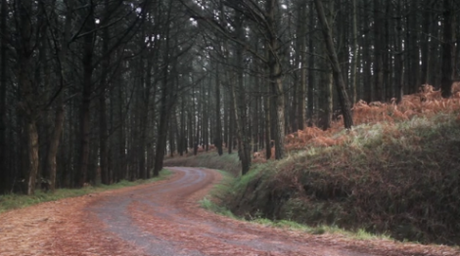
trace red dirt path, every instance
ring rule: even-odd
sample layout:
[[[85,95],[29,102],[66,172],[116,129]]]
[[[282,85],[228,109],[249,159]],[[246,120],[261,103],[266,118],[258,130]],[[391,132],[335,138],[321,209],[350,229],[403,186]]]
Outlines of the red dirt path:
[[[460,255],[460,250],[442,246],[425,246],[377,240],[367,241],[356,241],[340,235],[314,235],[239,221],[217,215],[199,208],[197,201],[205,196],[213,185],[219,182],[221,178],[220,174],[212,170],[192,168],[172,168],[175,174],[168,179],[154,183],[52,202],[45,203],[22,209],[7,212],[0,215],[0,256],[33,255],[154,255],[162,256],[177,255],[323,255],[345,255],[349,256],[382,255],[396,256],[405,255]]]

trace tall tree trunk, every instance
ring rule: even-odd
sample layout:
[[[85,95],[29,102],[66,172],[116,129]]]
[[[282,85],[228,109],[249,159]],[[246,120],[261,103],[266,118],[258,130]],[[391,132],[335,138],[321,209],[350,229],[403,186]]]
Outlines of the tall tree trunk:
[[[7,28],[7,17],[8,9],[7,0],[1,0],[0,23],[0,32],[2,36],[0,40],[0,82],[0,193],[7,191],[10,179],[9,174],[9,168],[7,168],[7,136],[6,138],[7,130],[7,103],[6,97],[7,85],[8,81],[7,74],[8,61],[7,54],[8,47],[7,36],[8,35]]]
[[[147,151],[148,143],[147,144],[148,138],[147,134],[149,122],[148,122],[151,106],[150,108],[151,88],[156,95],[156,90],[152,84],[152,74],[151,76],[152,68],[152,61],[153,55],[150,51],[147,55],[148,56],[147,61],[145,86],[143,97],[143,103],[141,117],[140,145],[139,146],[141,154],[140,157],[140,164],[141,178],[146,180],[149,176],[150,170],[146,164],[145,152]],[[147,155],[147,159],[154,156],[147,154]]]
[[[229,100],[228,106],[227,106],[229,110],[228,111],[229,115],[228,120],[228,126],[227,147],[228,154],[232,154],[232,152],[234,145],[235,116],[235,109],[233,104],[234,100],[233,98],[234,96],[230,88],[228,90],[228,102]],[[232,82],[227,79],[227,81]]]
[[[171,64],[170,61],[170,37],[169,39],[170,32],[170,28],[168,24],[164,35],[165,39],[165,50],[163,58],[164,64],[163,70],[162,87],[160,100],[159,119],[156,144],[155,160],[153,172],[153,177],[157,177],[162,169],[163,167],[163,162],[165,154],[167,137],[167,132],[169,124],[170,118],[170,114],[173,103],[172,95],[174,94],[175,82],[169,83],[170,74],[169,69]],[[167,17],[169,18],[171,16],[172,4],[170,3],[168,8],[168,12]]]
[[[106,115],[107,109],[106,105],[105,88],[100,92],[98,103],[99,105],[99,146],[100,168],[100,177],[97,177],[95,182],[97,186],[100,181],[104,184],[109,184],[109,179],[108,156],[108,145],[107,122],[107,117]]]
[[[266,159],[270,159],[271,157],[271,137],[272,139],[271,132],[271,125],[272,121],[271,120],[271,111],[270,111],[272,103],[271,104],[272,99],[270,97],[270,93],[266,92],[264,98],[264,111],[265,119],[264,117],[265,123],[264,122],[265,132],[265,136],[264,134],[265,140],[265,155]]]
[[[194,109],[195,104],[193,100],[192,99],[189,103],[191,106],[188,108],[187,113],[187,122],[188,130],[187,128],[188,134],[188,148],[194,148],[194,141],[195,143],[194,134],[194,120],[195,114]],[[194,93],[192,89],[192,95]],[[193,95],[191,98],[193,99]]]
[[[160,110],[160,118],[158,126],[158,135],[156,143],[155,162],[153,169],[153,177],[157,177],[160,173],[161,169],[163,169],[163,161],[165,153],[166,145],[166,141],[168,129],[169,120],[168,115],[168,103],[167,94],[167,90],[163,85],[162,92]],[[165,86],[168,87],[167,83]]]
[[[127,179],[127,170],[126,147],[127,149],[126,140],[125,123],[123,120],[124,117],[123,112],[124,99],[122,87],[122,83],[119,83],[117,91],[117,111],[118,119],[120,123],[120,127],[118,129],[117,139],[118,145],[118,159],[119,163],[117,167],[117,179],[114,180],[118,182],[122,179]]]
[[[430,74],[429,65],[431,52],[430,51],[430,42],[432,39],[430,38],[432,18],[432,12],[431,8],[432,8],[431,4],[432,0],[425,0],[423,6],[423,14],[422,29],[423,35],[422,33],[421,52],[421,61],[422,65],[421,70],[421,84],[431,84],[430,79]]]
[[[315,3],[318,15],[319,20],[322,26],[322,30],[326,45],[329,58],[333,70],[333,74],[338,95],[338,99],[341,107],[344,123],[345,128],[350,128],[353,126],[353,122],[351,110],[351,105],[346,90],[346,86],[342,74],[339,61],[335,50],[334,45],[331,28],[327,20],[323,6],[321,0],[315,0]]]
[[[185,101],[185,97],[186,96],[182,95],[181,100],[180,120],[180,127],[181,125],[180,132],[179,152],[180,156],[183,156],[183,152],[187,152],[187,148],[186,129],[186,120]]]
[[[24,130],[27,137],[27,158],[29,171],[28,172],[28,188],[27,195],[34,195],[37,175],[39,171],[39,144],[38,137],[37,120],[39,116],[37,92],[33,77],[32,70],[33,48],[32,36],[34,32],[30,18],[34,14],[32,1],[28,0],[24,0],[22,1],[16,2],[16,10],[18,17],[20,43],[15,46],[18,59],[18,71],[17,75],[18,79],[18,87],[20,92],[21,102],[19,103],[19,107],[24,115]]]
[[[54,130],[50,139],[50,143],[47,156],[47,164],[50,182],[50,188],[51,192],[54,192],[56,187],[56,158],[58,151],[59,144],[64,124],[64,117],[65,113],[64,106],[62,99],[61,95],[59,101],[55,116]]]
[[[321,122],[320,127],[324,130],[330,129],[332,124],[333,118],[333,76],[330,70],[330,63],[326,60],[322,66],[325,71],[321,74],[320,83],[322,85],[321,92],[322,96],[321,97],[321,108],[323,112],[321,116]]]
[[[402,25],[402,5],[400,1],[398,1],[395,7],[396,11],[396,18],[397,16],[395,29],[394,48],[395,53],[394,62],[395,75],[394,77],[395,81],[394,82],[394,89],[396,93],[396,98],[398,103],[401,102],[404,90],[403,91],[404,80],[403,82],[404,72],[403,70],[404,66],[403,60],[402,39],[402,34],[403,30]]]
[[[306,103],[305,99],[306,89],[307,62],[306,47],[306,36],[307,28],[306,30],[307,16],[307,9],[305,4],[301,3],[299,7],[298,22],[297,35],[298,39],[297,44],[297,51],[300,51],[297,57],[299,64],[297,67],[300,67],[299,77],[300,76],[297,95],[292,96],[298,100],[296,100],[297,104],[295,111],[297,113],[295,116],[297,125],[296,129],[303,130],[306,124],[305,120],[306,116]]]
[[[380,34],[384,31],[384,27],[382,21],[381,9],[380,0],[374,0],[374,30],[373,28],[374,34],[374,54],[375,58],[374,63],[374,83],[375,89],[373,98],[379,101],[383,101],[384,97],[383,90],[383,84],[384,80],[383,73],[383,41],[382,43],[383,36]]]
[[[107,117],[106,94],[106,89],[108,85],[108,74],[110,62],[110,54],[102,58],[103,59],[101,63],[102,70],[99,88],[99,98],[98,102],[99,106],[99,149],[100,167],[100,171],[101,177],[96,178],[96,184],[100,182],[104,184],[109,184],[110,182],[109,176],[108,147],[108,132]],[[102,53],[105,54],[109,52],[109,45],[110,37],[109,28],[105,27],[102,32],[103,33],[102,48]],[[110,5],[109,0],[104,0],[104,6],[105,10],[104,17],[102,24],[105,25],[109,23],[110,15]]]
[[[454,6],[451,0],[443,0],[443,31],[442,54],[442,60],[441,83],[442,97],[446,98],[450,97],[452,93],[451,89],[453,77],[453,71],[454,63],[453,65],[454,47],[454,35],[455,31],[454,20]]]
[[[408,72],[406,73],[408,86],[407,85],[408,93],[412,94],[417,92],[420,85],[420,55],[418,37],[419,33],[418,10],[418,6],[421,0],[412,0],[406,2],[411,4],[407,6],[408,11],[410,9],[410,13],[407,18],[407,24],[406,33],[407,37],[406,42],[404,42],[407,47],[407,58],[406,63]]]
[[[78,186],[83,186],[84,183],[88,181],[88,174],[90,150],[90,146],[89,142],[90,138],[90,110],[91,96],[93,88],[92,78],[94,69],[92,61],[93,61],[93,52],[94,44],[93,46],[95,22],[93,10],[93,6],[91,4],[84,8],[88,12],[83,15],[88,15],[88,19],[85,20],[84,29],[84,33],[86,33],[83,39],[83,59],[82,57],[83,73],[82,96],[80,107],[80,118],[79,147],[80,147],[79,154],[80,160],[79,158],[78,182]]]
[[[232,83],[231,91],[233,95],[233,106],[235,110],[236,130],[237,137],[238,141],[239,155],[241,161],[242,171],[242,175],[244,175],[249,171],[251,158],[250,153],[250,136],[247,130],[248,125],[247,118],[247,100],[246,91],[244,85],[244,75],[243,48],[241,45],[237,45],[236,54],[237,77],[236,88]],[[244,36],[243,25],[243,21],[240,13],[237,13],[236,22],[236,31],[238,38],[242,39]],[[238,94],[234,93],[237,89]]]
[[[215,135],[215,139],[214,143],[217,149],[219,155],[220,157],[223,153],[222,142],[222,132],[221,111],[221,104],[220,86],[221,88],[219,73],[219,66],[217,64],[215,77],[216,81],[215,88],[216,109],[215,107],[216,119],[216,126],[215,124],[216,130]]]
[[[371,47],[371,37],[368,31],[363,39],[363,57],[362,55],[363,61],[363,89],[362,87],[364,97],[363,97],[365,101],[370,102],[374,101],[373,94],[372,77],[372,73],[371,69],[372,63],[370,51]],[[369,1],[364,1],[364,8],[362,8],[362,11],[363,23],[366,29],[370,23],[368,10],[369,8]]]
[[[357,5],[356,0],[352,0],[352,53],[350,81],[352,94],[352,104],[356,103],[357,101],[357,77],[358,57],[359,50],[358,39],[358,33],[357,12]]]
[[[26,126],[28,137],[28,143],[27,147],[29,164],[29,171],[28,190],[27,195],[34,195],[36,180],[39,168],[39,148],[38,133],[35,119],[29,119],[27,122],[27,128]]]
[[[308,74],[308,85],[307,100],[308,104],[307,109],[308,109],[307,114],[308,127],[312,127],[314,123],[313,121],[314,105],[314,90],[315,80],[314,73],[313,69],[315,68],[315,57],[313,54],[309,56],[308,65],[310,69],[309,73]],[[313,2],[312,1],[309,7],[310,8],[309,13],[309,25],[310,27],[314,27],[316,22],[315,21],[316,15],[314,15],[315,11],[314,10]],[[315,41],[313,35],[309,36],[308,47],[309,52],[314,52],[314,43]]]
[[[279,50],[279,39],[277,33],[277,11],[279,8],[278,0],[266,0],[267,24],[267,35],[268,43],[267,48],[269,52],[269,58],[268,62],[271,93],[273,98],[273,102],[275,107],[275,111],[273,117],[274,127],[273,136],[275,147],[275,159],[278,160],[284,158],[285,152],[284,146],[285,128],[285,103],[284,98],[285,98],[281,76],[281,68],[280,57],[277,51]]]
[[[170,114],[169,126],[168,135],[169,144],[170,156],[170,157],[174,157],[174,154],[176,150],[175,135],[176,135],[177,125],[175,122],[176,116],[176,111],[174,105]]]

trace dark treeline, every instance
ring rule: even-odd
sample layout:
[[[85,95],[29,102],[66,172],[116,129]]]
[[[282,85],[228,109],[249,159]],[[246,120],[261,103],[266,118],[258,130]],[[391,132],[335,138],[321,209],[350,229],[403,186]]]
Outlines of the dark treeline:
[[[431,84],[443,90],[443,96],[449,97],[451,84],[459,76],[460,40],[460,27],[456,17],[460,15],[460,4],[453,0],[408,0],[394,1],[372,0],[237,0],[129,0],[48,0],[0,0],[0,194],[11,191],[33,194],[37,183],[49,183],[51,191],[58,187],[80,187],[87,183],[108,184],[125,179],[145,179],[157,175],[162,168],[164,155],[181,155],[208,149],[212,143],[219,153],[237,151],[241,160],[243,174],[249,170],[252,152],[265,149],[266,157],[284,158],[284,135],[312,125],[327,129],[335,118],[342,118],[346,128],[353,126],[352,104],[361,99],[367,102],[400,100],[402,95],[417,92],[421,84]]]

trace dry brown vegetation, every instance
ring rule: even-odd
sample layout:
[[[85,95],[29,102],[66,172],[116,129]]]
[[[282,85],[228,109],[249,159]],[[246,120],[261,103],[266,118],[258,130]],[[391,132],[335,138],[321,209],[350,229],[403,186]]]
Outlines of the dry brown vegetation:
[[[225,201],[227,207],[240,216],[292,220],[314,226],[328,224],[352,230],[361,229],[375,233],[383,233],[400,240],[409,240],[427,243],[460,244],[460,226],[457,219],[460,214],[460,177],[460,128],[460,82],[453,85],[453,97],[443,100],[440,92],[429,85],[422,86],[419,93],[405,96],[399,104],[374,102],[368,104],[362,101],[354,105],[354,121],[356,125],[353,129],[343,130],[341,120],[336,121],[329,130],[324,131],[316,127],[311,127],[286,136],[286,149],[290,152],[287,158],[278,162],[265,161],[263,152],[254,153],[255,172],[237,181]],[[196,166],[221,165],[220,169],[238,170],[237,159],[219,161],[204,154],[195,158],[182,158],[182,164]]]
[[[354,107],[356,128],[346,131],[341,130],[339,121],[327,132],[314,127],[287,136],[287,148],[292,152],[288,158],[275,164],[264,165],[263,170],[245,185],[229,204],[236,213],[247,216],[259,215],[265,218],[278,219],[287,219],[312,225],[335,225],[348,229],[364,229],[371,232],[384,233],[401,240],[405,239],[427,243],[460,244],[460,226],[457,219],[460,214],[460,193],[458,189],[460,185],[460,128],[460,83],[453,87],[453,98],[443,99],[438,91],[429,86],[424,86],[418,94],[405,96],[401,103],[357,103]]]
[[[405,95],[398,105],[394,98],[391,103],[374,102],[368,103],[361,100],[354,105],[353,110],[353,120],[356,127],[363,124],[370,125],[383,122],[389,126],[395,123],[422,116],[427,117],[431,117],[439,113],[450,113],[460,111],[460,82],[453,83],[452,92],[453,96],[448,99],[442,98],[440,90],[435,90],[433,86],[429,85],[424,85],[420,87],[420,92],[412,95]],[[323,130],[317,127],[307,127],[292,134],[286,135],[286,142],[285,146],[288,151],[303,149],[307,146],[326,146],[341,145],[352,138],[349,133],[344,133],[338,134],[343,128],[343,123],[340,119],[334,122],[329,130]],[[265,162],[263,153],[254,154],[255,162]]]

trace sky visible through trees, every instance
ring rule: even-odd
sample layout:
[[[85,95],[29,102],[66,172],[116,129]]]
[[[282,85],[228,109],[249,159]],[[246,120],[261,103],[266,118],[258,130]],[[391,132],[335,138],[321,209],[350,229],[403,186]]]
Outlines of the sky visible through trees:
[[[265,157],[279,159],[285,158],[285,135],[311,125],[328,130],[333,120],[342,120],[346,128],[353,126],[352,105],[360,100],[386,102],[399,101],[403,95],[417,92],[422,84],[430,84],[442,90],[443,97],[451,97],[451,83],[459,79],[460,37],[459,15],[460,4],[453,0],[400,0],[394,1],[372,0],[177,0],[91,0],[40,0],[0,0],[0,193],[17,192],[31,194],[43,183],[50,185],[50,189],[82,186],[86,183],[109,184],[123,180],[145,179],[158,175],[166,155],[174,156],[194,153],[216,147],[218,154],[237,153],[242,163],[242,175],[249,170],[253,152],[265,149]]]

